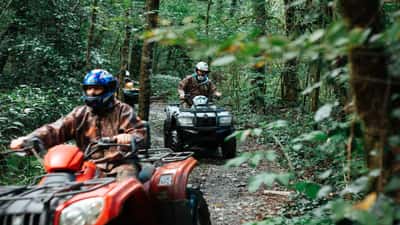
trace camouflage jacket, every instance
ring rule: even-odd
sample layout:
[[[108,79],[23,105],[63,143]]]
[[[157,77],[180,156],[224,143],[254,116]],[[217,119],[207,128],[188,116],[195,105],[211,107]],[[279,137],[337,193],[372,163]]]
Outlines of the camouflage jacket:
[[[91,108],[85,105],[76,107],[74,110],[67,115],[53,123],[47,124],[37,129],[30,134],[26,136],[26,138],[37,137],[42,140],[46,148],[49,148],[55,145],[63,143],[70,140],[75,140],[78,147],[83,151],[84,151],[90,142],[98,139],[101,137],[110,137],[122,133],[126,133],[133,134],[134,138],[139,142],[143,140],[146,133],[145,128],[143,123],[130,106],[118,100],[115,100],[115,106],[110,110],[103,114],[97,114],[93,112]],[[105,156],[115,153],[116,149],[111,148],[95,158],[107,157]]]
[[[203,84],[198,84],[200,83],[196,80],[195,75],[190,75],[185,78],[179,82],[178,91],[178,93],[180,89],[182,91],[186,94],[189,94],[191,98],[192,98],[199,95],[203,95],[209,98],[213,96],[217,91],[216,87],[210,80],[207,82]]]

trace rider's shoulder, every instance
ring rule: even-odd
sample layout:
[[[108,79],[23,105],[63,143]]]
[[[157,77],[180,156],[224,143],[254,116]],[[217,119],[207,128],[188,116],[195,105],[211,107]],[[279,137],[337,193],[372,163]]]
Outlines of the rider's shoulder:
[[[123,110],[129,110],[133,109],[132,106],[131,106],[128,104],[117,99],[116,99],[114,104],[114,108],[119,108]]]
[[[193,74],[189,74],[191,75],[188,75],[183,79],[186,80],[194,79],[194,78]]]

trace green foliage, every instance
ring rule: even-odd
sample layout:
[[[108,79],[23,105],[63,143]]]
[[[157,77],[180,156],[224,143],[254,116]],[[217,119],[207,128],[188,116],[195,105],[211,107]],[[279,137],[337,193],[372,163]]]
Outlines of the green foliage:
[[[354,202],[342,199],[351,196],[355,201],[363,199],[371,177],[376,176],[376,171],[368,172],[365,166],[361,125],[354,115],[340,116],[344,104],[343,93],[337,93],[339,88],[348,89],[348,72],[346,58],[349,49],[367,43],[388,46],[388,54],[393,54],[390,63],[390,72],[396,75],[399,68],[397,57],[400,29],[398,3],[384,3],[386,27],[384,32],[371,36],[371,30],[356,28],[349,31],[343,21],[335,18],[331,1],[294,1],[287,7],[282,0],[266,1],[266,35],[260,37],[253,14],[252,1],[238,1],[237,9],[231,12],[231,1],[223,0],[219,1],[221,8],[212,3],[207,19],[207,1],[187,0],[161,1],[160,16],[160,28],[143,34],[144,20],[143,1],[99,1],[95,37],[95,45],[92,52],[92,66],[110,69],[115,75],[120,69],[119,48],[124,37],[126,24],[131,26],[133,46],[140,49],[141,45],[139,38],[157,42],[158,47],[154,52],[156,59],[153,65],[152,90],[155,96],[166,96],[167,101],[176,100],[176,89],[179,79],[192,72],[194,62],[199,60],[210,61],[212,68],[211,79],[216,82],[224,95],[220,103],[233,109],[238,130],[234,135],[242,142],[250,139],[261,145],[268,146],[266,151],[247,152],[234,159],[228,161],[227,166],[237,166],[246,162],[255,167],[264,161],[279,163],[289,169],[281,174],[271,171],[263,171],[250,179],[249,190],[254,191],[264,186],[279,183],[295,192],[291,204],[283,212],[281,216],[250,224],[332,224],[343,219],[353,220],[358,224],[391,224],[399,211],[393,202],[384,196],[379,196],[376,205],[365,210],[355,209]],[[20,30],[15,34],[0,38],[0,51],[10,54],[2,73],[0,101],[0,142],[2,150],[15,137],[25,134],[46,122],[52,121],[71,110],[78,103],[78,87],[83,71],[89,17],[92,7],[92,1],[81,1],[82,5],[75,8],[76,0],[58,1],[56,6],[48,5],[49,1],[29,1],[22,7],[14,1],[8,8],[3,7],[5,3],[0,3],[0,29],[2,36],[9,24],[16,23]],[[33,174],[41,171],[36,161],[11,157],[7,161],[7,177],[0,177],[1,183],[29,183]],[[300,80],[301,98],[293,107],[285,104],[279,96],[282,91],[282,74],[287,69],[284,62],[295,59],[299,62],[294,71]],[[251,103],[255,79],[261,75],[254,69],[266,66],[260,83],[266,88],[258,94],[265,102],[265,113],[255,112],[254,107]],[[310,99],[316,90],[320,91],[319,108],[315,113],[310,110]],[[289,9],[293,9],[295,13],[292,18],[294,27],[287,36],[285,13]],[[321,80],[313,80],[310,70],[315,62],[320,62]],[[399,187],[399,179],[394,179],[385,187],[388,193]],[[140,56],[132,49],[131,63],[140,61]],[[131,18],[126,18],[125,11],[132,6]],[[391,143],[398,144],[395,136]]]
[[[15,89],[6,93],[0,94],[0,100],[1,104],[0,109],[0,150],[6,150],[11,140],[14,138],[25,135],[46,123],[52,122],[69,112],[74,107],[78,104],[79,89],[70,82],[58,87],[46,88],[38,88],[22,85]],[[1,169],[0,184],[27,184],[33,182],[33,177],[43,172],[40,163],[33,158],[22,158],[17,156],[7,155],[5,160],[1,162],[0,171]]]
[[[159,74],[152,77],[151,81],[152,91],[152,95],[164,98],[167,97],[166,101],[167,100],[177,100],[177,90],[178,84],[180,80],[179,78],[167,75],[163,75]]]

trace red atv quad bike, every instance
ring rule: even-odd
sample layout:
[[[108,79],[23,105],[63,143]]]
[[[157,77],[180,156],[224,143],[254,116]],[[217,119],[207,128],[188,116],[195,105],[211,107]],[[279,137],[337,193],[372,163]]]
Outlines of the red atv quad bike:
[[[168,149],[158,149],[134,150],[134,144],[124,145],[111,143],[109,138],[103,138],[98,141],[89,145],[87,149],[83,152],[75,146],[63,144],[52,147],[46,154],[43,161],[46,174],[40,177],[37,185],[27,186],[0,186],[0,225],[7,225],[129,225],[211,225],[208,208],[201,192],[197,189],[188,187],[188,179],[190,173],[197,163],[190,152],[175,153]],[[136,157],[142,165],[138,178],[129,178],[119,182],[113,177],[107,177],[97,168],[95,164],[88,160],[93,153],[115,146],[130,146],[132,151],[120,153],[125,157]],[[37,156],[34,146],[40,146],[36,140],[30,146],[16,152],[25,152],[30,151]]]

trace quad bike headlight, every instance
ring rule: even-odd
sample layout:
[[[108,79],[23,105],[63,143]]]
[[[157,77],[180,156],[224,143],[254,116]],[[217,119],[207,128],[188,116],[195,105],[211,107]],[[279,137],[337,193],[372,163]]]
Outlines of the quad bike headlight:
[[[178,117],[178,121],[181,126],[191,126],[195,125],[193,123],[193,117]]]
[[[94,225],[103,209],[104,203],[104,198],[91,198],[80,201],[76,202],[72,204],[67,207],[61,212],[60,221],[59,225]]]
[[[220,117],[219,120],[219,124],[223,126],[226,125],[231,125],[232,121],[232,116],[222,116],[224,117]]]

